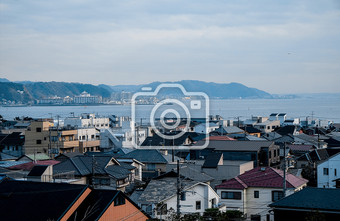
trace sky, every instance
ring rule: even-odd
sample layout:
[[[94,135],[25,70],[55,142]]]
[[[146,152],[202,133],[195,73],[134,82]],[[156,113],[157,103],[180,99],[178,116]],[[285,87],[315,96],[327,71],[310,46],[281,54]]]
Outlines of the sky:
[[[241,0],[230,1],[226,0],[119,0],[60,0],[56,1],[44,0],[0,0],[0,77],[15,81],[29,80],[34,81],[58,81],[116,85],[125,84],[141,84],[156,81],[198,80],[210,82],[225,83],[236,82],[274,94],[340,92],[340,0],[251,0],[247,1]]]

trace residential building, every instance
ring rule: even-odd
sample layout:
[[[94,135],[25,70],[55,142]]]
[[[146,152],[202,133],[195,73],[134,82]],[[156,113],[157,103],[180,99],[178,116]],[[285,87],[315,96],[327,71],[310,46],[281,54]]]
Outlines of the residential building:
[[[23,155],[24,150],[25,136],[20,132],[12,132],[14,133],[6,134],[0,134],[0,152],[11,155],[15,157],[19,157]]]
[[[205,154],[205,157],[212,152],[218,152],[223,153],[224,160],[250,161],[254,161],[254,167],[261,166],[271,166],[276,165],[280,162],[279,151],[279,146],[275,145],[273,141],[231,141],[215,140],[211,140],[206,148],[202,150],[191,151],[195,156],[196,154],[196,159],[199,159],[201,154]],[[199,141],[194,145],[200,145],[204,141]]]
[[[272,209],[273,207],[275,221],[298,220],[340,220],[340,189],[334,189],[314,188],[308,187],[291,195],[269,205]]]
[[[52,121],[48,119],[41,119],[32,121],[30,125],[25,132],[25,137],[24,152],[25,154],[44,153],[48,153],[49,151],[49,144],[50,128],[54,125]]]
[[[111,156],[76,156],[58,164],[53,167],[53,176],[63,177],[61,176],[68,173],[73,172],[75,177],[81,180],[80,183],[85,184],[92,184],[95,188],[102,189],[115,189],[124,191],[127,186],[135,181],[133,174],[136,174],[136,167],[135,167],[128,163],[119,163],[116,159]]]
[[[174,160],[175,163],[178,158],[176,157],[175,159],[175,156],[171,155],[171,157],[166,157],[165,155],[161,154],[161,152],[155,149],[148,150],[146,149],[137,149],[124,155],[119,157],[121,159],[135,159],[144,164],[143,169],[143,178],[148,179],[155,177],[160,175],[161,172],[166,172],[166,168],[167,164],[171,162],[171,160],[172,156],[173,156]]]
[[[337,153],[317,165],[317,186],[320,188],[336,188],[336,184],[335,180],[339,178],[340,178],[340,153]]]
[[[213,131],[219,128],[219,125],[218,125],[214,123],[208,123],[210,124],[203,123],[201,123],[199,124],[195,126],[194,125],[194,129],[193,131],[197,133],[204,134],[208,134]]]
[[[167,219],[167,217],[172,211],[176,212],[177,204],[177,197],[176,193],[177,189],[176,185],[177,183],[177,178],[171,177],[164,178],[156,179],[150,181],[148,185],[140,196],[137,200],[137,204],[141,206],[141,208],[153,217]],[[217,194],[208,184],[200,182],[189,180],[181,180],[181,191],[180,210],[182,214],[195,213],[199,213],[202,215],[205,210],[209,208],[216,208],[219,202],[219,197]]]
[[[216,186],[217,192],[221,199],[221,203],[224,203],[229,210],[237,210],[241,211],[253,220],[268,221],[274,220],[274,216],[269,213],[268,205],[280,199],[284,196],[283,189],[283,178],[284,176],[283,171],[268,167],[257,167],[238,176],[229,180],[223,182],[219,185]],[[290,174],[286,174],[286,196],[293,194],[295,192],[300,190],[306,186],[307,180]]]
[[[60,183],[51,183],[22,181],[4,180],[0,182],[0,195],[5,197],[0,197],[0,210],[2,220],[34,220],[38,221],[55,220],[59,220],[63,221],[70,220],[78,221],[83,220],[97,220],[101,221],[108,220],[126,220],[130,221],[139,220],[148,220],[150,217],[146,214],[128,197],[123,192],[112,190],[103,190],[93,189],[86,185],[79,185]],[[19,205],[20,210],[17,209]]]
[[[271,121],[272,120],[267,120],[267,121],[260,123],[255,124],[254,127],[260,130],[264,133],[268,133],[274,131],[275,129],[280,127],[280,122],[279,120],[275,120]]]

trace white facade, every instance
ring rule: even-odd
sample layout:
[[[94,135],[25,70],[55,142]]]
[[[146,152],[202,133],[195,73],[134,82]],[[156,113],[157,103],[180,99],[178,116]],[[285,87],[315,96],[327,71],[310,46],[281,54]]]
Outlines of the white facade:
[[[219,126],[213,123],[209,123],[208,126],[206,123],[202,123],[197,125],[194,127],[194,132],[202,134],[207,134],[217,129],[218,127],[219,129]]]
[[[183,190],[185,193],[185,200],[180,202],[180,210],[181,214],[198,213],[202,215],[206,209],[211,208],[216,208],[219,203],[219,197],[217,193],[207,184],[203,183],[198,183],[194,185]],[[175,212],[177,207],[177,197],[175,194],[166,199],[159,203],[163,204],[166,209],[169,210],[172,208]],[[161,215],[153,212],[154,217],[160,218],[166,219],[166,214]],[[151,205],[154,211],[156,207],[156,204]],[[144,209],[145,205],[141,205],[142,209]]]
[[[340,153],[334,155],[327,160],[317,165],[317,179],[318,187],[321,188],[335,188],[335,184],[334,180],[340,177],[339,172],[340,174]]]
[[[90,141],[95,140],[97,139],[97,135],[99,134],[97,130],[94,128],[80,128],[76,130],[78,131],[77,132],[78,140],[81,141]]]
[[[226,205],[227,210],[238,210],[242,212],[249,218],[253,215],[261,215],[261,221],[268,221],[267,216],[269,216],[269,221],[274,221],[274,216],[268,212],[272,209],[267,206],[274,202],[272,198],[273,194],[273,191],[282,192],[282,189],[276,188],[263,188],[249,187],[246,189],[218,189],[217,192],[220,197],[220,202]],[[236,192],[240,193],[240,198],[236,199],[225,199],[226,192]],[[305,185],[303,185],[298,188],[294,189],[287,189],[286,194],[287,196],[292,194],[297,191],[301,190]],[[258,191],[258,195],[253,192]]]
[[[64,125],[67,126],[67,125],[80,127],[81,128],[94,127],[100,129],[104,129],[109,128],[109,118],[105,117],[96,117],[95,114],[83,114],[79,117],[69,117],[64,120]]]
[[[256,128],[262,131],[262,132],[269,133],[273,131],[274,129],[280,127],[280,121],[278,120],[272,121],[268,120],[262,123],[259,123],[253,126]]]

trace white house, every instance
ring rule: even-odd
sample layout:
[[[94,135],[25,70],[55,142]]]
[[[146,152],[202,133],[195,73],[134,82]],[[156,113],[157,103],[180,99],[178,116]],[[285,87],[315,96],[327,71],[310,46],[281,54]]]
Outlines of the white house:
[[[217,192],[221,199],[220,202],[226,205],[227,210],[238,210],[243,212],[247,217],[255,220],[268,221],[274,220],[273,215],[269,213],[270,208],[267,206],[283,197],[283,171],[268,167],[257,167],[234,178],[223,182],[219,185],[216,186]],[[286,180],[286,196],[290,195],[306,186],[307,180],[295,176],[287,173]]]
[[[319,188],[336,188],[336,184],[335,180],[339,178],[340,178],[340,153],[337,153],[321,163],[320,162],[317,166],[317,183]]]
[[[151,180],[147,187],[136,201],[141,208],[148,213],[153,217],[166,219],[166,216],[168,216],[173,212],[177,211],[177,177],[166,177],[164,178]],[[219,197],[215,191],[208,184],[196,181],[188,180],[182,180],[181,186],[180,214],[196,213],[200,213],[202,215],[206,209],[211,208],[215,208],[219,203]]]
[[[203,123],[196,125],[194,128],[194,132],[202,134],[207,134],[215,130],[220,127],[217,124],[213,123],[205,124],[207,123]]]

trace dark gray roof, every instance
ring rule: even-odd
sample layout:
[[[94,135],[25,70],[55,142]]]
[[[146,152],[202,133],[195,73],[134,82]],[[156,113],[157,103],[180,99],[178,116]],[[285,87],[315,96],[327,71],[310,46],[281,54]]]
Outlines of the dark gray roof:
[[[260,151],[261,147],[268,147],[274,144],[274,142],[270,141],[228,141],[222,140],[224,141],[216,140],[210,140],[207,148],[211,148],[215,150],[216,151]],[[202,145],[200,140],[198,143],[197,141],[197,145]]]
[[[138,203],[145,204],[158,203],[168,198],[176,195],[176,190],[177,178],[171,178],[173,177],[169,178],[165,178],[156,180],[151,180],[146,188],[141,195],[138,200]],[[199,182],[195,181],[192,181],[185,180],[181,182],[183,185],[184,189],[194,185],[195,184]]]
[[[35,165],[29,173],[28,176],[40,176],[45,172],[48,167],[48,165],[36,165],[36,167]]]
[[[144,149],[137,149],[120,157],[121,158],[128,158],[135,159],[143,163],[155,163],[164,164],[168,163],[168,162],[159,151],[154,149],[150,150]]]
[[[123,179],[127,177],[128,177],[129,173],[130,175],[131,173],[129,170],[122,167],[118,165],[112,165],[105,168],[106,173],[119,180],[119,179]]]
[[[188,179],[193,181],[204,182],[208,182],[214,180],[214,178],[208,175],[203,172],[197,170],[189,166],[184,166],[180,167],[180,175],[182,179]],[[156,179],[162,179],[168,177],[178,177],[177,168],[175,168],[170,171],[155,178]]]
[[[77,156],[54,166],[53,169],[54,174],[64,173],[67,172],[74,171],[76,176],[86,176],[92,174],[92,166],[94,162],[93,170],[95,174],[109,175],[118,179],[122,179],[128,176],[131,172],[126,167],[128,167],[127,165],[122,166],[118,165],[107,165],[114,159],[110,156],[94,156],[96,157],[88,156]],[[129,167],[131,169],[134,168]]]
[[[220,160],[223,154],[221,153],[217,153],[213,152],[209,154],[204,162],[203,166],[201,167],[204,168],[215,168],[217,167]]]
[[[27,181],[11,181],[5,180],[0,183],[0,202],[1,220],[34,220],[38,221],[55,220],[60,220],[63,216],[88,187],[87,185],[56,183],[33,182]]]
[[[340,212],[340,189],[313,188],[308,187],[302,190],[284,198],[276,202],[269,205],[270,207],[281,208],[304,209],[319,210],[323,210],[336,211]]]

